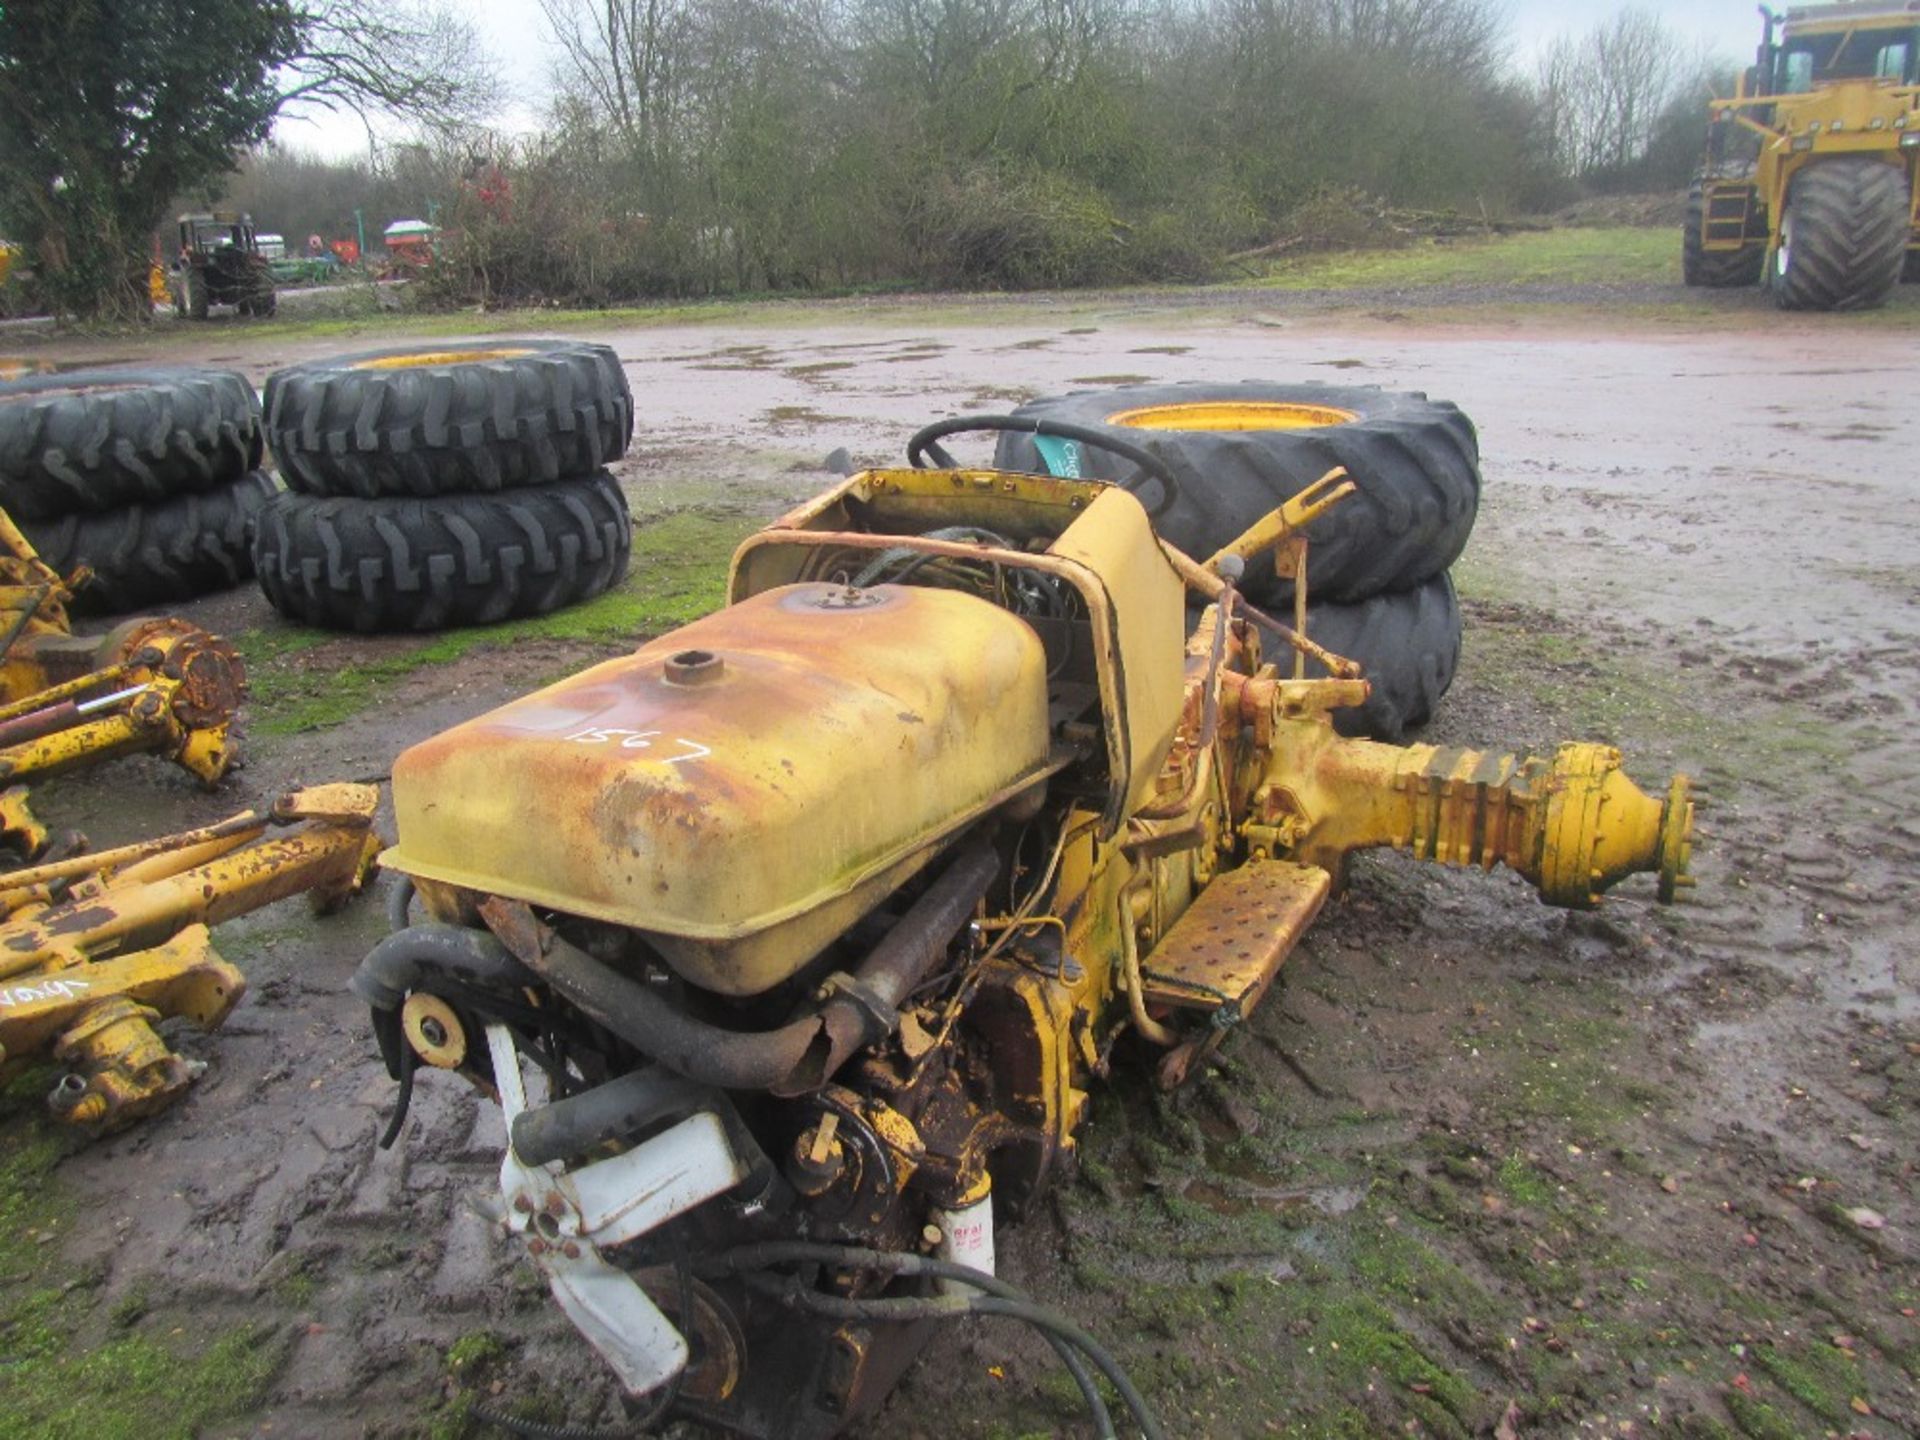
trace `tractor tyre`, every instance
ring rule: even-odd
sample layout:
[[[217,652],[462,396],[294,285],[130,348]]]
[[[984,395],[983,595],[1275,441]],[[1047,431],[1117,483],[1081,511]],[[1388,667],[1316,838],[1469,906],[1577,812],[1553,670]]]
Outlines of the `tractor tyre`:
[[[1910,199],[1906,175],[1897,166],[1870,158],[1844,157],[1818,160],[1795,175],[1790,187],[1771,275],[1776,302],[1781,309],[1844,311],[1881,306],[1898,282],[1906,256],[1910,221]]]
[[[1449,575],[1443,573],[1412,589],[1381,594],[1355,604],[1309,603],[1307,634],[1318,644],[1361,664],[1372,691],[1363,706],[1333,711],[1333,726],[1344,735],[1395,741],[1428,721],[1453,680],[1459,660],[1463,632],[1460,606]],[[1290,674],[1291,652],[1269,638],[1263,646],[1265,655]],[[1310,658],[1306,673],[1314,678],[1327,672]]]
[[[1733,251],[1705,251],[1703,231],[1706,203],[1702,183],[1696,179],[1689,188],[1682,253],[1683,282],[1690,287],[1731,288],[1758,284],[1765,270],[1765,245],[1758,242],[1746,244]]]
[[[197,275],[189,268],[183,275],[182,286],[186,313],[192,320],[207,321],[210,311],[210,298],[208,286],[204,277]]]
[[[613,349],[574,341],[514,340],[497,344],[389,350],[297,365],[268,376],[265,391],[267,441],[291,490],[310,496],[371,499],[435,497],[494,492],[592,474],[624,454],[632,434],[632,400],[625,373]]]
[[[1907,250],[1905,257],[1901,274],[1901,283],[1920,283],[1920,247]]]
[[[276,610],[293,620],[326,628],[362,631],[428,631],[456,626],[486,624],[544,614],[600,594],[625,576],[631,545],[631,525],[625,499],[611,475],[602,473],[482,495],[457,495],[424,500],[331,498],[282,493],[269,503],[258,524],[253,555],[262,589]]]
[[[18,521],[50,520],[73,512],[110,512],[131,504],[155,504],[183,494],[226,487],[258,466],[262,454],[258,404],[252,387],[243,376],[225,370],[169,369],[81,370],[0,382],[0,504]]]
[[[74,514],[46,522],[23,522],[20,528],[48,564],[64,575],[80,564],[91,568],[92,578],[77,591],[70,608],[75,615],[121,614],[234,587],[253,573],[252,543],[255,518],[278,487],[272,477],[255,470],[219,489],[146,505],[130,505],[108,514]]]
[[[1247,383],[1146,385],[1035,400],[1014,413],[1106,429],[1158,456],[1181,481],[1179,493],[1155,526],[1163,538],[1202,561],[1336,465],[1345,467],[1357,490],[1307,527],[1309,598],[1352,603],[1419,585],[1445,570],[1462,551],[1475,519],[1481,483],[1475,428],[1451,403],[1371,388]],[[1250,599],[1265,607],[1289,602],[1293,583],[1275,576],[1270,560],[1255,559],[1242,582]],[[994,459],[999,468],[1045,474],[1033,435],[1003,432]],[[1080,474],[1123,483],[1137,476],[1133,463],[1091,446],[1078,446]]]

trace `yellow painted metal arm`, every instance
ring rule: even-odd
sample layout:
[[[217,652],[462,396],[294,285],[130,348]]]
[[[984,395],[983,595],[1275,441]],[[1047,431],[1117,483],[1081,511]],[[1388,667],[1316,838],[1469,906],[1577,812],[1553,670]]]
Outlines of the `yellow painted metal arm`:
[[[1208,558],[1204,568],[1219,576],[1222,563],[1230,556],[1246,561],[1284,542],[1356,490],[1344,466],[1334,466]]]

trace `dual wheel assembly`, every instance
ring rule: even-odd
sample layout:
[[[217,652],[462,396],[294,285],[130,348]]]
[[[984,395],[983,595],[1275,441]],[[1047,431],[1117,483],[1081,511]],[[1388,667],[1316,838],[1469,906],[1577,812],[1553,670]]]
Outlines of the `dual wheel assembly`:
[[[259,404],[245,377],[229,371],[176,368],[75,371],[24,376],[0,382],[0,503],[49,566],[64,575],[84,564],[92,576],[75,594],[72,608],[79,614],[125,613],[235,586],[251,575],[253,520],[277,486],[263,471]]]
[[[1373,388],[1247,383],[1142,385],[1035,400],[1004,417],[979,417],[978,427],[999,429],[997,468],[1108,480],[1141,493],[1164,540],[1202,561],[1338,465],[1344,468],[1356,492],[1307,525],[1307,634],[1325,648],[1360,662],[1373,689],[1364,706],[1335,713],[1342,732],[1394,740],[1427,721],[1458,668],[1462,617],[1448,569],[1467,543],[1476,516],[1481,482],[1475,429],[1451,403]],[[1284,617],[1292,612],[1294,581],[1257,559],[1239,583],[1250,602]]]
[[[530,617],[599,595],[624,577],[632,543],[623,492],[605,467],[626,453],[633,426],[632,399],[623,368],[609,347],[575,342],[516,340],[496,347],[393,349],[297,365],[269,375],[264,394],[266,439],[288,490],[268,500],[257,522],[252,554],[263,592],[281,614],[312,625],[360,631],[425,630]]]

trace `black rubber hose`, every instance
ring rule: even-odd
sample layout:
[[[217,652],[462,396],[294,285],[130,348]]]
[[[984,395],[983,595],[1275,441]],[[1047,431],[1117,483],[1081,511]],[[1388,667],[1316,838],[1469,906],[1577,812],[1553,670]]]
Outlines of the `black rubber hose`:
[[[992,414],[954,417],[925,426],[909,439],[907,450],[908,463],[916,469],[927,468],[924,462],[930,457],[939,469],[959,468],[950,453],[937,442],[946,436],[974,431],[1006,431],[1052,436],[1103,449],[1132,462],[1157,483],[1161,494],[1147,511],[1150,519],[1157,520],[1168,510],[1180,493],[1180,484],[1163,459],[1147,450],[1097,428],[1036,416]]]
[[[739,1032],[689,1017],[651,989],[620,974],[563,940],[554,938],[538,964],[541,977],[563,998],[667,1069],[724,1090],[764,1090],[783,1095],[805,1093],[825,1083],[857,1049],[880,1038],[897,1022],[897,1006],[936,964],[997,873],[1000,857],[983,837],[970,843],[877,945],[853,977],[855,983],[775,1031]]]
[[[349,981],[349,989],[372,1007],[375,1035],[390,1075],[401,1079],[408,1046],[401,1032],[400,1007],[426,972],[448,973],[487,985],[514,988],[537,983],[537,978],[488,932],[455,925],[429,924],[412,926],[387,936],[368,953]]]
[[[349,982],[349,990],[378,1011],[396,1011],[426,971],[450,972],[468,980],[516,988],[538,983],[538,979],[490,932],[457,925],[431,923],[407,927],[384,938],[367,954]]]
[[[972,1267],[920,1255],[822,1243],[777,1241],[739,1247],[720,1257],[721,1264],[736,1271],[758,1271],[775,1264],[816,1263],[850,1269],[868,1269],[909,1276],[924,1275],[963,1283],[1000,1298],[1030,1303],[1030,1297],[992,1274]],[[1100,1440],[1118,1440],[1105,1402],[1074,1346],[1063,1338],[1043,1329],[1043,1334],[1077,1384],[1094,1421]]]
[[[998,1315],[1019,1319],[1079,1349],[1097,1367],[1122,1398],[1147,1440],[1167,1440],[1145,1401],[1113,1357],[1093,1337],[1058,1314],[1029,1302],[989,1294],[970,1297],[957,1296],[852,1298],[823,1294],[793,1280],[751,1271],[742,1277],[752,1286],[794,1306],[836,1319],[901,1322],[958,1318],[971,1314]]]
[[[537,1166],[583,1154],[603,1143],[628,1137],[673,1114],[687,1114],[710,1106],[717,1097],[713,1088],[654,1066],[625,1074],[576,1095],[522,1111],[511,1124],[511,1148],[525,1165]]]
[[[393,883],[386,894],[386,912],[390,931],[395,933],[409,928],[411,903],[415,893],[415,883],[411,876],[396,873]]]
[[[585,1154],[606,1142],[628,1139],[661,1120],[706,1111],[718,1116],[735,1155],[747,1166],[747,1174],[734,1189],[766,1206],[783,1207],[788,1187],[726,1093],[656,1066],[622,1075],[576,1095],[520,1112],[510,1128],[510,1144],[517,1158],[532,1167]]]

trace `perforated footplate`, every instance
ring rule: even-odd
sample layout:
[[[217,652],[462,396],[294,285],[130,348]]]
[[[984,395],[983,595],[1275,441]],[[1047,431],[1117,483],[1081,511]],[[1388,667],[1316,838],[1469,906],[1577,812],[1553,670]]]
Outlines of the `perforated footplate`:
[[[1281,861],[1254,861],[1217,877],[1142,962],[1143,987],[1148,1004],[1211,1012],[1229,1006],[1242,1015],[1258,1004],[1279,968],[1318,913],[1330,889],[1331,878],[1325,870]]]

